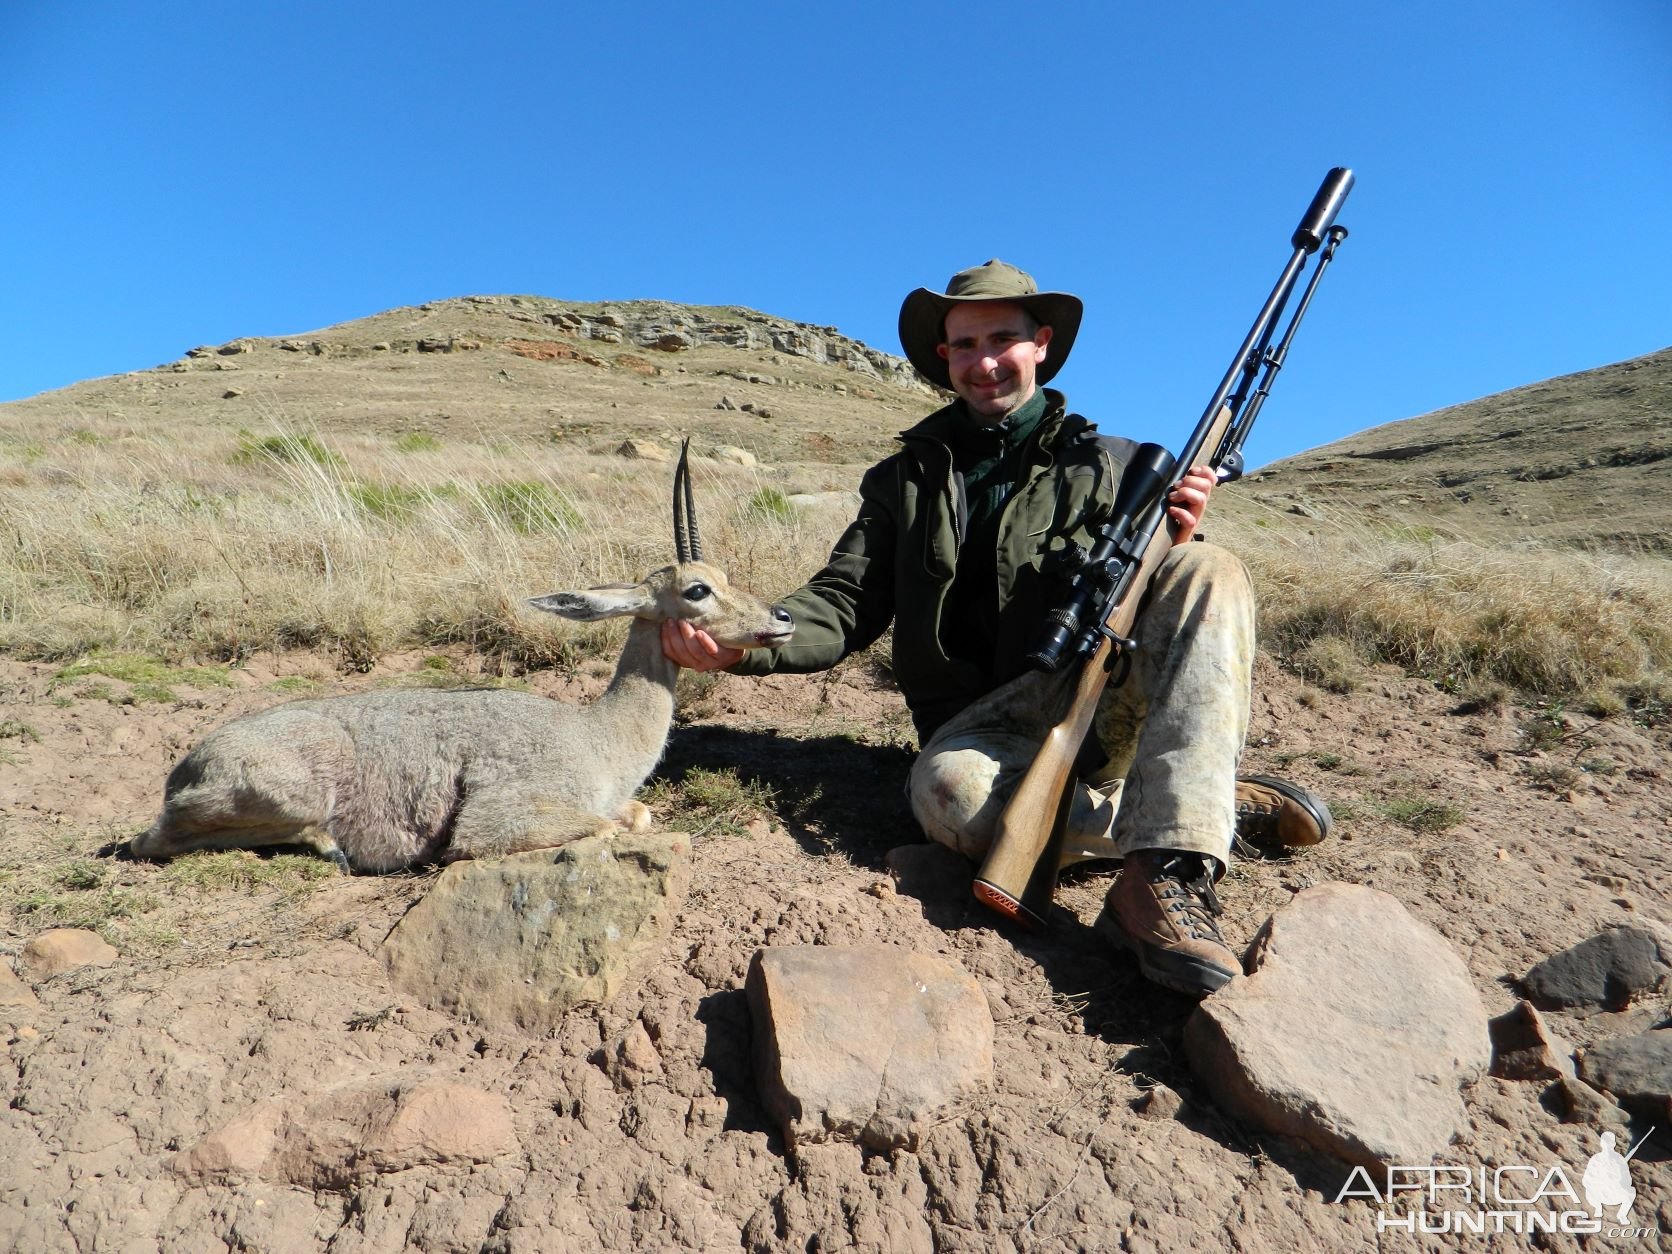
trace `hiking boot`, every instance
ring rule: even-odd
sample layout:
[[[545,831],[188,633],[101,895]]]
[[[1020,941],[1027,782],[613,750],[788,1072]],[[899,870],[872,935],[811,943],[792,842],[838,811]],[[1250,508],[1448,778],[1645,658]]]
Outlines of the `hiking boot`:
[[[1334,821],[1326,803],[1316,794],[1288,781],[1264,775],[1246,775],[1237,777],[1235,791],[1236,816],[1235,835],[1237,845],[1276,851],[1318,844],[1328,836]]]
[[[1145,978],[1186,995],[1202,997],[1220,988],[1241,972],[1241,964],[1229,949],[1215,919],[1222,909],[1213,887],[1209,860],[1198,853],[1151,849],[1128,854],[1108,895],[1096,926],[1117,943],[1134,952]]]

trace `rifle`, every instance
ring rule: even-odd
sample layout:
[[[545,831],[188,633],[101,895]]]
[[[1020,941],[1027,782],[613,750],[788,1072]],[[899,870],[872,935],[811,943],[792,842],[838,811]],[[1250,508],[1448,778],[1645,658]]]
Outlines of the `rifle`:
[[[1064,702],[1038,753],[1000,816],[993,844],[974,882],[975,898],[1000,914],[1031,928],[1042,927],[1052,899],[1075,786],[1075,763],[1112,670],[1137,647],[1131,635],[1149,584],[1173,544],[1177,527],[1167,518],[1167,497],[1194,464],[1210,465],[1221,483],[1239,478],[1243,469],[1242,449],[1326,268],[1348,232],[1334,221],[1354,182],[1352,171],[1338,166],[1328,172],[1290,240],[1293,253],[1186,444],[1176,457],[1160,444],[1143,443],[1121,479],[1108,521],[1099,527],[1091,551],[1070,552],[1078,567],[1063,605],[1048,612],[1039,644],[1026,658],[1037,671],[1058,672],[1066,662],[1079,670],[1063,685]],[[1322,246],[1324,250],[1279,341],[1271,344],[1278,323],[1308,260]]]

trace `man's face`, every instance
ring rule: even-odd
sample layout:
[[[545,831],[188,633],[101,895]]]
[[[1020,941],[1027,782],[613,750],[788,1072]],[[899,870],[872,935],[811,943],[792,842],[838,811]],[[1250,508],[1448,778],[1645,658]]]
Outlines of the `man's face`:
[[[992,423],[1001,421],[1033,396],[1037,366],[1045,360],[1052,329],[1038,325],[1020,305],[999,301],[956,304],[945,317],[945,340],[936,350],[947,363],[952,388],[974,413]]]

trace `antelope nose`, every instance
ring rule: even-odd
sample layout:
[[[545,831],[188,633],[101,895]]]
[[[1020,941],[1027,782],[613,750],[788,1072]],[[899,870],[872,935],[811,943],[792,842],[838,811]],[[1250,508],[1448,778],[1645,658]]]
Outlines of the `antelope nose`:
[[[793,626],[793,616],[787,609],[780,605],[773,605],[770,611],[772,620],[787,627]]]

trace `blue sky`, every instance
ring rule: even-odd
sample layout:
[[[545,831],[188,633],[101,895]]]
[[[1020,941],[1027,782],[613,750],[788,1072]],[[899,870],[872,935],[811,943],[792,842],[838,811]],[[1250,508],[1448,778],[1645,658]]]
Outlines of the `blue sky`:
[[[1356,3],[869,4],[582,5],[553,3],[59,3],[0,0],[0,249],[0,400],[165,362],[202,343],[303,332],[401,305],[476,292],[736,304],[826,325],[896,352],[895,317],[905,292],[997,255],[1088,302],[1078,347],[1056,384],[1105,430],[1181,443],[1286,259],[1288,237],[1325,170],[1350,165],[1358,182],[1341,220],[1351,230],[1250,444],[1255,465],[1380,423],[1672,345],[1672,5],[1660,0]]]

